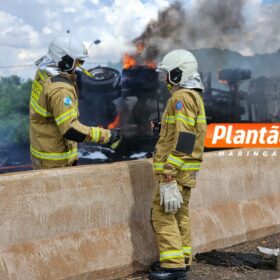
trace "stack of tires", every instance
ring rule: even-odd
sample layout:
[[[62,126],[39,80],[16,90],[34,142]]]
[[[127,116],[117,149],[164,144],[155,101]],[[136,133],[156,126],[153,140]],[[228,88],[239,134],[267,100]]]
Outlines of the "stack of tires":
[[[99,67],[87,70],[92,74],[92,78],[88,76],[81,71],[77,71],[77,82],[79,94],[79,100],[80,118],[81,122],[87,125],[91,125],[107,127],[116,118],[117,112],[115,101],[120,97],[121,93],[121,79],[119,71],[115,69],[107,67]]]

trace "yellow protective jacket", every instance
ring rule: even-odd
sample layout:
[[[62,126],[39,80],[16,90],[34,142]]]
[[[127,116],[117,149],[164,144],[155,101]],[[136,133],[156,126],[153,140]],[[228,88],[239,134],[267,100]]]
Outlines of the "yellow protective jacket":
[[[154,167],[155,173],[159,175],[161,174],[170,175],[180,184],[184,186],[193,187],[195,186],[196,171],[200,169],[204,147],[204,140],[207,126],[203,100],[202,97],[198,91],[182,88],[180,88],[174,92],[168,102],[162,117],[161,126],[160,137],[157,143],[154,158]]]
[[[79,114],[78,107],[78,100],[76,84],[76,74],[62,73],[56,76],[51,77],[44,71],[38,69],[32,87],[30,102],[30,149],[33,166],[34,169],[71,166],[77,159],[78,155],[77,146],[77,142],[87,141],[104,144],[108,142],[110,137],[110,131],[97,127],[89,127],[80,123],[78,119]]]

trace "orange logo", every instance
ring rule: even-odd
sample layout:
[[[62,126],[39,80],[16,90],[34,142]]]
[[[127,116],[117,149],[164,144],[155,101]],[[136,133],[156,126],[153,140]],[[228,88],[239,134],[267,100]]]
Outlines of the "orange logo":
[[[233,124],[225,123],[217,123],[208,125],[206,137],[205,142],[205,146],[211,148],[235,148],[239,147],[255,148],[259,147],[266,148],[273,148],[280,147],[280,123],[231,123]]]

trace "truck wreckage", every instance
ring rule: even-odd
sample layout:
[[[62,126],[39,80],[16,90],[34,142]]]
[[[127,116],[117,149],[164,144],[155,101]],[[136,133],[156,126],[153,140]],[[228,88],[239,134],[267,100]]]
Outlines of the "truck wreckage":
[[[80,120],[87,125],[92,125],[101,126],[105,128],[112,128],[121,127],[124,137],[121,147],[116,152],[110,149],[99,145],[84,143],[80,145],[80,163],[100,162],[133,159],[139,157],[149,157],[152,153],[158,137],[157,133],[151,129],[151,121],[156,127],[160,121],[165,105],[169,97],[169,93],[166,87],[165,82],[155,68],[155,64],[140,65],[129,63],[127,58],[121,73],[115,69],[107,67],[97,67],[89,70],[93,77],[88,77],[82,72],[78,72],[78,85],[80,96],[79,109],[80,107]],[[241,82],[251,78],[251,71],[239,69],[226,69],[219,71],[219,81],[227,85],[230,90],[219,89],[211,86],[211,74],[201,75],[208,78],[204,82],[205,86],[204,99],[208,124],[215,122],[215,123],[252,122],[256,121],[255,105],[250,101],[248,93],[239,89]]]
[[[79,164],[98,163],[143,158],[152,156],[155,144],[158,138],[158,126],[169,95],[164,79],[156,70],[155,62],[150,61],[140,64],[132,56],[126,55],[124,59],[123,68],[121,72],[113,68],[99,66],[88,70],[92,76],[88,76],[81,71],[77,71],[77,82],[79,93],[79,103],[80,119],[83,124],[94,126],[100,126],[106,128],[115,128],[120,127],[124,136],[123,141],[119,148],[115,151],[108,147],[87,143],[80,144],[79,151]],[[264,92],[259,92],[260,85],[265,81],[265,88],[280,81],[266,78],[259,78],[251,79],[251,71],[244,69],[223,69],[218,72],[219,83],[212,87],[213,81],[212,73],[201,73],[205,87],[204,96],[205,109],[208,123],[238,123],[271,122],[279,120],[280,109],[274,108],[275,116],[269,114],[271,105],[270,96],[274,98],[280,93],[268,91],[269,95]],[[26,165],[29,161],[28,150],[13,156],[13,160],[9,160],[9,156],[6,152],[0,169],[0,173],[31,169],[31,165]],[[248,92],[241,90],[242,83],[250,80]],[[150,128],[153,121],[155,129]]]

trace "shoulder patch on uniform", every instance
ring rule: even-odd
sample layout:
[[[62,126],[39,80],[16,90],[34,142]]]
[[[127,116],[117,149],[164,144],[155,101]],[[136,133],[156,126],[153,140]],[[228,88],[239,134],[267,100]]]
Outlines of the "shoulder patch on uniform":
[[[70,96],[68,96],[64,98],[63,101],[65,106],[70,106],[72,104],[72,100],[71,100]]]
[[[176,105],[175,106],[176,110],[181,110],[183,107],[183,103],[180,101],[176,101]]]
[[[55,76],[50,79],[52,83],[59,82],[67,83],[68,84],[72,85],[72,83],[70,81],[63,77],[58,75],[59,76]]]

